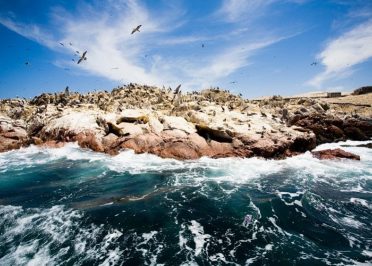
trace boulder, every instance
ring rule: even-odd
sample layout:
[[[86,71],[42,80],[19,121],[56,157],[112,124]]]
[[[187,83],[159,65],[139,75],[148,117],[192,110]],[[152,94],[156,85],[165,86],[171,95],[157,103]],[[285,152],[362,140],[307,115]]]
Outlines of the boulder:
[[[109,133],[109,134],[102,138],[102,144],[105,148],[106,150],[106,147],[110,147],[118,138],[118,136],[112,133]]]
[[[193,146],[186,142],[182,142],[176,141],[178,142],[171,142],[164,144],[166,145],[159,150],[158,150],[157,154],[162,157],[164,158],[185,159],[196,159],[200,158],[200,156],[197,151]]]
[[[164,127],[164,130],[168,129],[170,130],[174,129],[178,129],[183,131],[189,134],[195,133],[196,131],[195,126],[192,124],[186,121],[183,117],[169,116],[163,116],[161,119],[161,121]]]
[[[363,131],[356,127],[346,127],[344,130],[344,131],[348,138],[349,138],[353,140],[360,140],[358,141],[368,140],[368,138]]]
[[[329,149],[318,151],[312,151],[313,156],[321,160],[330,159],[343,159],[360,160],[360,156],[357,155],[349,152],[347,152],[339,148],[335,149]]]
[[[80,147],[84,148],[88,148],[94,151],[99,152],[104,152],[104,148],[101,142],[96,136],[94,133],[90,132],[82,132],[78,134],[77,134],[75,138],[75,139],[78,143]]]
[[[121,134],[125,136],[129,135],[133,136],[140,135],[144,133],[142,128],[141,125],[137,124],[123,122],[118,125],[118,127],[121,131]]]
[[[188,136],[186,132],[179,129],[174,129],[172,130],[165,130],[161,132],[161,137],[164,139],[178,139],[187,138],[187,136]]]
[[[162,123],[160,123],[160,122],[157,118],[153,117],[150,117],[149,120],[149,125],[150,131],[156,134],[160,134],[163,131],[164,127]]]

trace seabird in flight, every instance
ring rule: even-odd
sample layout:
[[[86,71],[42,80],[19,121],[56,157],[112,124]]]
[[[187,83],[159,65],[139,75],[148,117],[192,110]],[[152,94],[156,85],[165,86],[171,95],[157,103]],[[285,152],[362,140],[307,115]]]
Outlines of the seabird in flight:
[[[131,34],[133,34],[138,31],[139,32],[140,32],[139,28],[140,29],[142,25],[138,25],[137,27],[132,30]]]
[[[85,51],[82,55],[77,63],[78,64],[80,64],[83,60],[87,60],[86,53],[87,55],[87,51]]]

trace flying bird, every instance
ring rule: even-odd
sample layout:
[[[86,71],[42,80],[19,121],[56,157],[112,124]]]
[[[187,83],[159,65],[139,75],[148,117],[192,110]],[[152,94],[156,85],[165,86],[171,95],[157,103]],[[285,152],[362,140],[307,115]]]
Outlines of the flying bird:
[[[315,66],[319,63],[316,62],[314,62],[309,65],[314,66]]]
[[[29,65],[29,62],[25,62],[25,65]]]
[[[71,47],[73,45],[70,41],[69,44]]]
[[[205,46],[203,42],[202,47],[203,49]]]
[[[62,46],[64,46],[64,44],[62,42],[58,43]]]
[[[138,25],[137,27],[132,30],[131,34],[133,34],[138,31],[139,32],[140,32],[139,28],[140,29],[142,25]]]
[[[237,82],[236,81],[232,81],[232,82],[229,83],[231,84],[236,84]]]
[[[87,55],[87,51],[85,51],[80,58],[77,63],[78,64],[80,64],[83,60],[87,60],[86,53]]]

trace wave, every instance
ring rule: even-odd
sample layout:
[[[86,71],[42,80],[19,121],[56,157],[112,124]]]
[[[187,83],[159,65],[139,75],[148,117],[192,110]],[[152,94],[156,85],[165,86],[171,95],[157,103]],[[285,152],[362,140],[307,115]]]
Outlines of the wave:
[[[118,156],[111,156],[80,148],[76,143],[70,143],[61,148],[42,148],[34,146],[0,154],[0,172],[5,172],[9,169],[21,169],[49,163],[63,159],[70,161],[76,161],[99,162],[110,170],[121,173],[126,172],[134,174],[153,172],[174,172],[176,177],[174,185],[181,185],[186,179],[195,182],[202,181],[206,179],[221,182],[246,183],[253,179],[273,174],[278,174],[289,169],[296,171],[300,176],[325,177],[333,176],[337,175],[342,176],[351,171],[359,175],[368,180],[372,178],[372,154],[371,149],[360,147],[353,147],[356,145],[372,143],[372,141],[356,142],[356,140],[336,143],[319,145],[315,150],[320,150],[332,148],[341,148],[347,151],[355,153],[361,156],[361,161],[331,160],[319,160],[313,157],[310,152],[281,160],[266,159],[254,157],[252,158],[227,158],[213,159],[205,157],[197,160],[183,161],[171,159],[164,159],[154,155],[148,154],[136,154],[131,150],[122,151]]]
[[[160,252],[159,244],[156,240],[156,232],[154,231],[140,235],[136,233],[124,233],[107,225],[96,225],[88,221],[87,217],[81,212],[67,208],[63,206],[54,206],[50,208],[43,209],[37,208],[25,208],[18,206],[0,206],[0,242],[2,247],[0,249],[0,265],[60,265],[64,264],[93,265],[117,265],[119,261],[122,262],[131,259],[134,250],[141,251],[143,257],[146,264],[156,263],[156,254]]]

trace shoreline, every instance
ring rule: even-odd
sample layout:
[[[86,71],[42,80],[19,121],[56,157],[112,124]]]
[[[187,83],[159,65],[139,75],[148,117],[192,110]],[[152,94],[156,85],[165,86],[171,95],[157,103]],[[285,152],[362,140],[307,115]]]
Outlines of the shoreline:
[[[80,147],[113,155],[118,154],[120,150],[131,149],[136,153],[151,153],[163,158],[186,159],[197,159],[205,156],[213,158],[232,157],[258,157],[280,159],[310,151],[320,144],[346,140],[370,140],[372,136],[372,128],[371,109],[368,105],[372,97],[368,96],[366,106],[333,104],[322,99],[303,98],[287,99],[277,96],[261,101],[248,100],[220,89],[211,89],[183,94],[160,88],[131,84],[109,91],[82,94],[69,92],[50,94],[45,93],[31,100],[19,99],[9,99],[0,101],[0,152],[26,147],[32,144],[47,147],[58,147],[69,142],[77,142]]]

